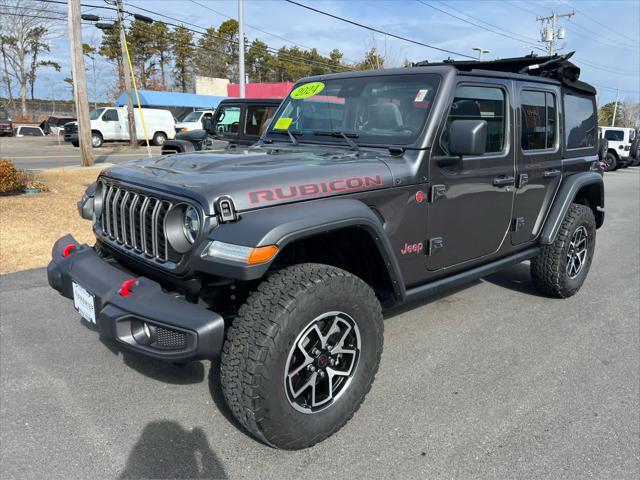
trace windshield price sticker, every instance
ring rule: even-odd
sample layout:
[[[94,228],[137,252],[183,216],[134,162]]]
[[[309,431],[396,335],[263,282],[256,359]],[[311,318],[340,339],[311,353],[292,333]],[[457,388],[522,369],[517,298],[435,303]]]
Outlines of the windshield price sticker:
[[[414,103],[416,103],[423,102],[425,99],[428,92],[428,89],[420,89],[417,93],[415,99],[414,98]]]
[[[325,86],[323,82],[312,82],[300,86],[295,89],[291,92],[290,97],[294,99],[302,99],[314,96],[323,91]]]
[[[288,130],[293,120],[292,118],[284,117],[280,117],[276,122],[274,126],[274,130]]]

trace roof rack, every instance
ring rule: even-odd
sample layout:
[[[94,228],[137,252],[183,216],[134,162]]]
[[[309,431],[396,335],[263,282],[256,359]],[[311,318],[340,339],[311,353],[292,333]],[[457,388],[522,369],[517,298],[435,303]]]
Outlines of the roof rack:
[[[568,60],[576,53],[571,52],[564,55],[540,56],[533,54],[522,57],[509,58],[487,61],[479,61],[467,60],[459,61],[448,59],[443,62],[433,63],[426,61],[414,63],[413,66],[438,66],[447,65],[452,66],[461,71],[485,70],[528,75],[559,80],[566,86],[592,94],[596,93],[595,89],[590,85],[579,80],[580,68]]]

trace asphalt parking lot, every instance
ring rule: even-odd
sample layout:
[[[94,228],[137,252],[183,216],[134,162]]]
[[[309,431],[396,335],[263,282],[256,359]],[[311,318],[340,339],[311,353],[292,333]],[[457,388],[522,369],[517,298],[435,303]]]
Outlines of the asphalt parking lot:
[[[81,158],[80,149],[74,147],[60,138],[52,136],[44,137],[0,137],[0,157],[10,158],[17,168],[39,170],[53,168],[81,166]],[[118,163],[142,157],[147,155],[146,146],[133,150],[125,143],[106,143],[103,147],[94,149],[95,163]],[[156,155],[160,153],[160,147],[151,147],[152,154]]]
[[[258,443],[237,428],[224,405],[215,368],[203,362],[181,368],[122,353],[99,341],[96,333],[82,324],[71,303],[48,288],[44,268],[3,276],[0,290],[1,478],[563,478],[637,478],[640,471],[640,323],[639,298],[640,270],[640,168],[629,168],[606,175],[606,224],[599,232],[594,263],[582,291],[568,300],[553,300],[539,296],[532,288],[526,264],[517,266],[444,296],[386,316],[385,349],[377,379],[364,405],[346,427],[321,444],[300,452],[278,451]]]

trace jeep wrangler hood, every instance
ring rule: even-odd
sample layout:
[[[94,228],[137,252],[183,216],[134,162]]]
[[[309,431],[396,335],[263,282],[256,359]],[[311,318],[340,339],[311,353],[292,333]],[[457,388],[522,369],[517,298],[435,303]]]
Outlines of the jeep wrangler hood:
[[[214,202],[224,196],[232,197],[236,210],[241,211],[298,201],[390,187],[394,184],[392,174],[384,160],[387,156],[381,152],[361,150],[357,152],[339,148],[297,147],[274,148],[270,146],[218,151],[207,151],[148,158],[131,161],[109,168],[103,172],[104,176],[150,189],[162,191],[181,197],[190,198],[200,203],[208,215],[215,214]]]

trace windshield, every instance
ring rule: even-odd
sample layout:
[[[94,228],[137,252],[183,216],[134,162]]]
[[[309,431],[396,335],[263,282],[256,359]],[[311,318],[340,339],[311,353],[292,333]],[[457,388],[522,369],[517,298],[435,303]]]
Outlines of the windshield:
[[[439,81],[439,76],[432,74],[399,74],[393,75],[332,79],[321,82],[311,82],[297,86],[285,101],[270,126],[268,135],[275,139],[288,138],[290,133],[298,137],[299,142],[310,141],[345,143],[343,133],[359,144],[388,145],[406,145],[416,141],[425,123],[432,104]]]
[[[90,115],[90,120],[97,120],[101,116],[105,109],[101,108],[102,109],[97,109],[92,111]]]
[[[203,113],[199,111],[195,111],[190,113],[183,119],[183,122],[195,122],[199,121],[202,114]]]

